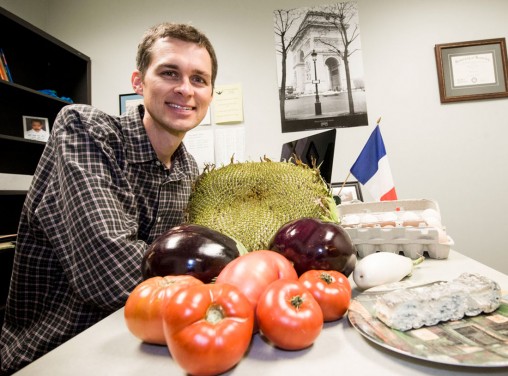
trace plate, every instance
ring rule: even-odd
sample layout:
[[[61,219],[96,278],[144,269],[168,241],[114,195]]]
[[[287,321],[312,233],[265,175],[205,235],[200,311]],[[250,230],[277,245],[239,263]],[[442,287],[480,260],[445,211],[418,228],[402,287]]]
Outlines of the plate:
[[[508,299],[504,296],[498,309],[490,314],[484,314],[455,321],[444,322],[434,326],[420,328],[403,332],[398,330],[392,329],[376,318],[373,307],[378,295],[386,292],[381,291],[377,293],[370,291],[359,295],[351,301],[348,313],[348,319],[352,326],[367,339],[387,349],[412,357],[438,363],[471,367],[503,367],[508,366]]]

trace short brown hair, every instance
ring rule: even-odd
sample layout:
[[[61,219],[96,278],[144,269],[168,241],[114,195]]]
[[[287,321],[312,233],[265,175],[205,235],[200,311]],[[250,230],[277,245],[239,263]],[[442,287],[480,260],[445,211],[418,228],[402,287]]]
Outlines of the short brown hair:
[[[141,73],[143,78],[151,60],[151,50],[153,45],[158,39],[170,37],[184,41],[194,43],[206,49],[211,57],[212,65],[212,87],[214,87],[216,77],[218,68],[218,64],[215,52],[213,47],[207,36],[192,26],[186,24],[168,23],[162,23],[152,27],[146,31],[141,41],[138,46],[136,61],[137,68]]]

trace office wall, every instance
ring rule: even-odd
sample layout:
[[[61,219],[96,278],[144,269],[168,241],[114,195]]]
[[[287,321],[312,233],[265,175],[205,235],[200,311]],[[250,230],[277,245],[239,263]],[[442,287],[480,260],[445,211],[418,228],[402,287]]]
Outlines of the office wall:
[[[338,130],[333,181],[343,181],[377,120],[382,117],[381,127],[400,199],[425,198],[435,199],[439,204],[448,233],[455,242],[455,249],[508,274],[507,240],[504,234],[508,209],[505,193],[508,180],[508,170],[505,165],[508,158],[508,99],[502,99],[446,104],[440,104],[433,46],[437,44],[508,36],[508,3],[504,0],[358,0],[368,110],[370,126]],[[93,104],[111,113],[118,113],[118,94],[131,92],[130,75],[134,66],[135,50],[142,33],[146,28],[160,21],[190,22],[207,33],[215,45],[219,58],[218,84],[241,83],[244,91],[244,122],[247,158],[255,160],[264,155],[277,159],[283,142],[302,137],[315,132],[281,133],[278,102],[272,13],[274,9],[282,9],[332,3],[328,1],[298,0],[247,1],[229,0],[200,1],[126,0],[47,0],[42,2],[47,12],[33,11],[41,9],[40,1],[0,0],[1,5],[45,29],[51,34],[90,56],[92,60],[92,90]]]

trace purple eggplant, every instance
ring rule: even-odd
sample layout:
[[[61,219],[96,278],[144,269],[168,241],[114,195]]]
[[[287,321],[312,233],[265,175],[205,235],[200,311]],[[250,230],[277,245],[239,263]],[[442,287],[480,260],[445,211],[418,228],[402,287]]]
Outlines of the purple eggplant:
[[[200,225],[188,224],[174,227],[159,236],[149,247],[143,256],[141,269],[144,280],[154,276],[179,275],[187,274],[193,276],[205,283],[211,282],[229,262],[240,256],[242,247],[231,238],[214,230]]]
[[[330,222],[325,222],[315,218],[302,218],[287,223],[280,228],[271,240],[269,248],[283,255],[293,263],[298,275],[302,274],[308,270],[333,270],[338,271],[346,276],[350,275],[354,268],[357,260],[355,247],[349,235],[339,224]]]

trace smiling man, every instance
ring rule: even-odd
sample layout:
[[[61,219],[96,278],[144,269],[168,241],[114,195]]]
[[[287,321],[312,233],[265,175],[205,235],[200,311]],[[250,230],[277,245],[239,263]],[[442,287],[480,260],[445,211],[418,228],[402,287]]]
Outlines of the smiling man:
[[[217,61],[213,47],[207,37],[190,25],[164,23],[148,29],[138,47],[137,68],[130,77],[134,91],[144,97],[144,104],[119,117],[112,116],[86,105],[71,105],[62,109],[55,122],[48,142],[40,161],[24,205],[19,226],[12,277],[4,323],[0,336],[0,374],[8,375],[36,359],[123,306],[130,292],[141,280],[141,259],[149,244],[164,231],[181,223],[193,182],[198,174],[198,165],[182,143],[185,134],[199,124],[204,117],[211,101],[217,70]]]

